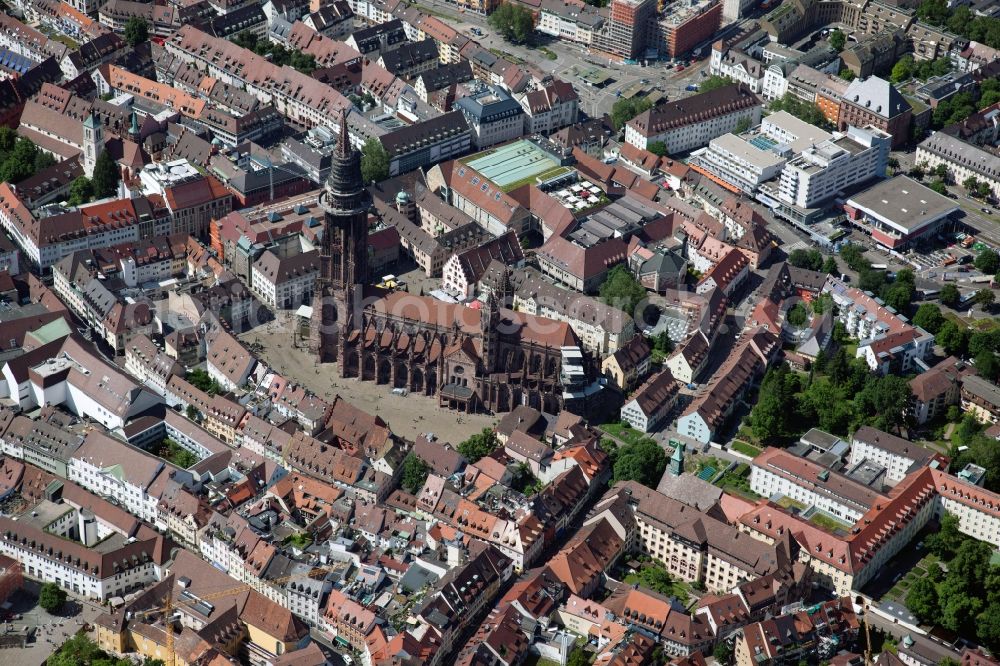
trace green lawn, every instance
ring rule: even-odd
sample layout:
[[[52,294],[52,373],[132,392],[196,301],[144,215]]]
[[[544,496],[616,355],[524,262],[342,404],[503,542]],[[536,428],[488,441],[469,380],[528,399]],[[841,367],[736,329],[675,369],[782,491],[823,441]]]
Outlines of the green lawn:
[[[806,509],[805,505],[787,496],[783,496],[777,503],[781,507],[787,509],[791,508],[795,508],[801,510]]]
[[[818,512],[809,517],[811,523],[829,531],[835,531],[839,530],[844,531],[851,528],[847,524]]]
[[[730,448],[735,451],[748,456],[753,457],[759,456],[762,450],[748,443],[738,440],[734,440],[731,445]]]
[[[638,431],[622,423],[610,423],[599,426],[603,431],[617,438],[626,443],[634,443],[646,437],[645,434]]]

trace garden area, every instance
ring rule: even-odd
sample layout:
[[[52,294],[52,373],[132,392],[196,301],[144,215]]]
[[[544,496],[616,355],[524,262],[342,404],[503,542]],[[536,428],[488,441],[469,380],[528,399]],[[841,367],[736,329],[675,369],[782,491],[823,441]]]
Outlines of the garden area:
[[[925,556],[918,561],[905,575],[896,582],[883,598],[884,601],[891,601],[904,604],[909,590],[915,582],[919,579],[925,578],[932,569],[934,567],[940,570],[940,559],[937,555],[928,552]]]
[[[683,605],[687,605],[692,596],[696,597],[690,584],[672,576],[663,565],[648,556],[638,556],[639,567],[628,568],[626,564],[622,566],[623,571],[628,571],[621,580],[628,585],[633,585],[637,584],[664,596],[677,598]],[[634,568],[634,573],[630,572]]]
[[[642,439],[646,438],[646,434],[632,428],[629,424],[622,422],[604,424],[600,426],[601,430],[624,443],[629,444],[633,444]]]
[[[922,625],[936,626],[963,636],[974,637],[993,652],[1000,648],[1000,564],[993,562],[994,550],[991,544],[974,539],[960,532],[958,517],[945,513],[937,530],[922,533],[922,547],[919,542],[914,549],[906,549],[885,567],[884,576],[896,576],[885,583],[890,586],[883,599],[904,604]],[[910,565],[921,548],[927,548],[923,555]]]
[[[152,452],[157,456],[173,464],[182,469],[187,469],[198,463],[201,460],[193,453],[184,448],[174,440],[168,437],[163,440],[159,446]]]
[[[734,468],[726,473],[716,481],[715,485],[721,487],[725,492],[742,497],[751,501],[756,501],[761,497],[751,489],[749,480],[751,469],[750,465],[746,463],[741,463]]]

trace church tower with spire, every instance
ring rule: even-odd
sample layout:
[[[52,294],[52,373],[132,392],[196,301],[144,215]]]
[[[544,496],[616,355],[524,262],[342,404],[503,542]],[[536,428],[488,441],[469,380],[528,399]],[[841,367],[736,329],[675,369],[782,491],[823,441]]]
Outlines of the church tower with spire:
[[[348,137],[346,112],[341,111],[340,132],[329,175],[319,201],[324,211],[324,226],[320,249],[320,272],[314,293],[311,338],[311,345],[320,362],[343,361],[343,345],[338,342],[360,325],[362,314],[358,309],[362,307],[364,287],[368,282],[368,212],[371,206],[371,199],[362,181],[359,152],[352,147]]]
[[[86,119],[83,124],[83,161],[84,173],[88,178],[93,176],[97,160],[104,147],[103,126],[96,113],[92,112]]]

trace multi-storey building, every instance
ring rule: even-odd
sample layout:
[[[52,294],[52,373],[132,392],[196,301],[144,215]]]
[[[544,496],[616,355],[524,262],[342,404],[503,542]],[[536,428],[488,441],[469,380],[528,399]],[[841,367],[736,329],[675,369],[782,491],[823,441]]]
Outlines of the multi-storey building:
[[[976,375],[972,375],[963,379],[961,391],[961,406],[964,411],[971,414],[982,423],[994,424],[1000,421],[1000,387],[993,383]]]
[[[154,482],[162,473],[169,474],[174,467],[160,459],[132,447],[99,431],[91,431],[69,463],[69,479],[100,496],[114,498],[124,509],[148,522],[156,522],[158,497],[149,494]]]
[[[755,458],[751,469],[750,484],[753,491],[764,497],[785,496],[807,507],[815,507],[838,518],[848,524],[854,524],[878,502],[888,499],[875,489],[848,476],[826,468],[812,461],[782,450],[770,447]]]
[[[587,520],[587,525],[602,519],[609,521],[618,535],[625,535],[625,552],[640,552],[663,564],[671,574],[687,581],[700,581],[709,591],[730,590],[739,583],[782,571],[790,562],[779,548],[756,543],[731,526],[675,499],[632,481],[616,483],[595,506]]]
[[[879,182],[869,188],[850,197],[844,206],[849,221],[871,235],[872,239],[894,251],[902,251],[938,232],[960,207],[951,199],[904,175],[898,175],[890,179]]]
[[[866,460],[886,468],[885,479],[887,485],[895,485],[912,472],[929,465],[932,460],[936,459],[940,461],[943,469],[945,463],[942,456],[913,442],[868,426],[863,426],[853,433],[848,467],[852,467]]]
[[[637,58],[646,46],[646,36],[650,19],[655,17],[657,6],[655,0],[612,0],[607,17],[602,26],[593,36],[592,49],[620,58],[628,59]]]
[[[593,6],[558,0],[542,0],[539,6],[538,22],[536,28],[539,32],[555,37],[588,45],[593,43],[595,34],[600,30],[604,23],[604,18]]]
[[[861,341],[856,356],[864,357],[873,371],[884,373],[892,369],[906,373],[918,369],[933,347],[934,336],[902,319],[896,312],[877,299],[853,287],[848,287],[838,279],[830,277],[823,288],[824,292],[830,293],[838,307],[837,319],[844,325],[849,335]]]
[[[66,590],[87,598],[104,602],[115,596],[121,596],[144,589],[159,579],[160,567],[165,564],[162,536],[131,539],[116,546],[99,549],[90,548],[94,543],[88,544],[46,531],[27,522],[4,516],[0,518],[0,552],[20,563],[23,573],[29,577],[56,584]]]
[[[472,131],[472,140],[475,148],[482,149],[500,143],[504,143],[518,138],[524,134],[524,111],[521,106],[505,89],[495,86],[491,87],[483,86],[472,95],[462,98],[455,103],[455,108],[462,112]]]
[[[319,269],[319,259],[317,251],[313,250],[283,256],[278,252],[269,249],[264,251],[253,265],[251,276],[251,289],[268,307],[282,309],[292,309],[312,301],[315,282]]]
[[[913,108],[891,83],[875,76],[864,79],[857,79],[849,85],[841,101],[838,122],[839,130],[844,131],[848,126],[861,127],[871,126],[892,135],[892,148],[897,149],[908,141]]]
[[[627,123],[625,134],[625,142],[646,150],[651,142],[664,142],[668,154],[684,152],[705,145],[714,138],[733,131],[742,123],[749,123],[751,127],[760,124],[762,106],[760,100],[748,89],[738,83],[653,107]]]
[[[654,432],[662,426],[666,418],[675,407],[679,394],[680,385],[667,368],[651,377],[641,386],[636,391],[621,409],[621,420],[626,421],[634,428],[642,432]]]
[[[703,42],[711,38],[719,28],[723,11],[723,2],[719,0],[699,0],[695,2],[670,3],[664,13],[650,18],[648,27],[649,35],[647,47],[656,48],[662,56],[677,58],[689,52]]]
[[[782,170],[778,190],[780,202],[802,209],[814,208],[825,203],[844,190],[873,178],[884,176],[891,143],[891,136],[873,127],[863,129],[849,127],[846,134],[839,134],[803,151],[799,156],[789,161]]]
[[[962,183],[969,178],[973,178],[988,185],[994,198],[1000,198],[1000,158],[994,153],[971,144],[942,131],[936,132],[917,146],[916,163],[925,164],[930,171],[942,164],[947,168],[950,180],[956,183]]]

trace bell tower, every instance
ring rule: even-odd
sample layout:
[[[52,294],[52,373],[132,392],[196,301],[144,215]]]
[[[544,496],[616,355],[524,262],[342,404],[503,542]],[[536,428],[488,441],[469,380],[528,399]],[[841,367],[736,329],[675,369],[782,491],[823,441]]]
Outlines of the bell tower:
[[[340,120],[340,133],[329,176],[319,200],[324,212],[324,226],[320,249],[320,272],[314,293],[311,344],[320,362],[342,361],[343,344],[339,344],[343,338],[360,325],[362,299],[365,285],[368,281],[368,212],[371,206],[371,199],[362,181],[359,152],[350,145],[347,128],[347,114],[342,110]]]

